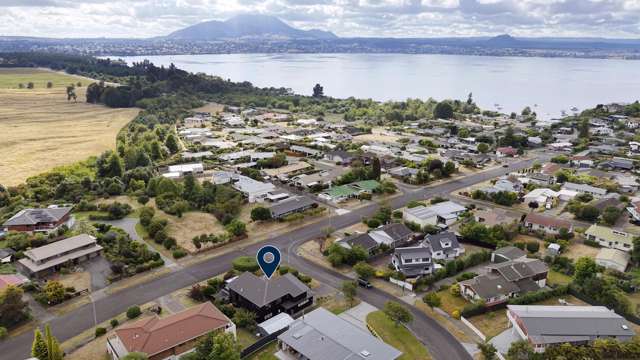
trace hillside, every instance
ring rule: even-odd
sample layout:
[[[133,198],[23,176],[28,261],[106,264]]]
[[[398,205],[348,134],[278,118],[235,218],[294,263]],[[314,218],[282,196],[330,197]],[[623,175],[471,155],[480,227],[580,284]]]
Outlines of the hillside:
[[[193,40],[215,40],[224,39],[257,38],[296,39],[332,39],[336,37],[333,33],[319,30],[302,30],[291,27],[276,17],[261,15],[239,15],[225,21],[210,21],[204,22],[173,32],[167,36],[168,39]]]

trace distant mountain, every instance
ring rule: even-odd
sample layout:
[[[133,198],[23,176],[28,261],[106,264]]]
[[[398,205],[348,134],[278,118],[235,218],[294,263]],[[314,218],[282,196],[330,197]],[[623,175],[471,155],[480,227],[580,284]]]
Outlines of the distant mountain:
[[[492,46],[505,47],[512,46],[521,44],[520,43],[520,41],[512,36],[507,34],[502,34],[504,35],[499,35],[488,39],[485,43]]]
[[[302,30],[291,27],[276,17],[263,15],[239,15],[224,21],[210,21],[204,22],[173,32],[167,36],[168,39],[181,40],[216,40],[250,38],[268,38],[293,40],[306,39],[334,39],[338,37],[331,32],[319,30]]]

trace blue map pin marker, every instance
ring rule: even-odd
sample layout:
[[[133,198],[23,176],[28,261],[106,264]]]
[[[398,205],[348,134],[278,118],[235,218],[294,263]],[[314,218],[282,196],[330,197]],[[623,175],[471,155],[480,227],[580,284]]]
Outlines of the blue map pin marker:
[[[268,279],[270,279],[279,265],[281,260],[281,255],[279,250],[275,247],[270,245],[266,245],[259,249],[257,256],[257,261],[261,269]]]

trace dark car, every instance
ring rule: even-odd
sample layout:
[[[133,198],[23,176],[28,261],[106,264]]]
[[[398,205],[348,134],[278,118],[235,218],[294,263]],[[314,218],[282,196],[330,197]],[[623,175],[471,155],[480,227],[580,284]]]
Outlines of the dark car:
[[[367,280],[362,278],[358,278],[357,283],[358,281],[358,285],[367,288],[372,288],[372,284]]]
[[[509,167],[509,165],[507,164],[503,164],[502,167],[505,168]]]

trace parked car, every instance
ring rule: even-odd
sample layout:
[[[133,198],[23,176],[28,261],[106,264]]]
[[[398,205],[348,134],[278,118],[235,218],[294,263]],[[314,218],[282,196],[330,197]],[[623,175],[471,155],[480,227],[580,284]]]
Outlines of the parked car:
[[[362,278],[358,278],[357,283],[358,281],[358,285],[367,288],[372,288],[372,284],[367,280]]]

